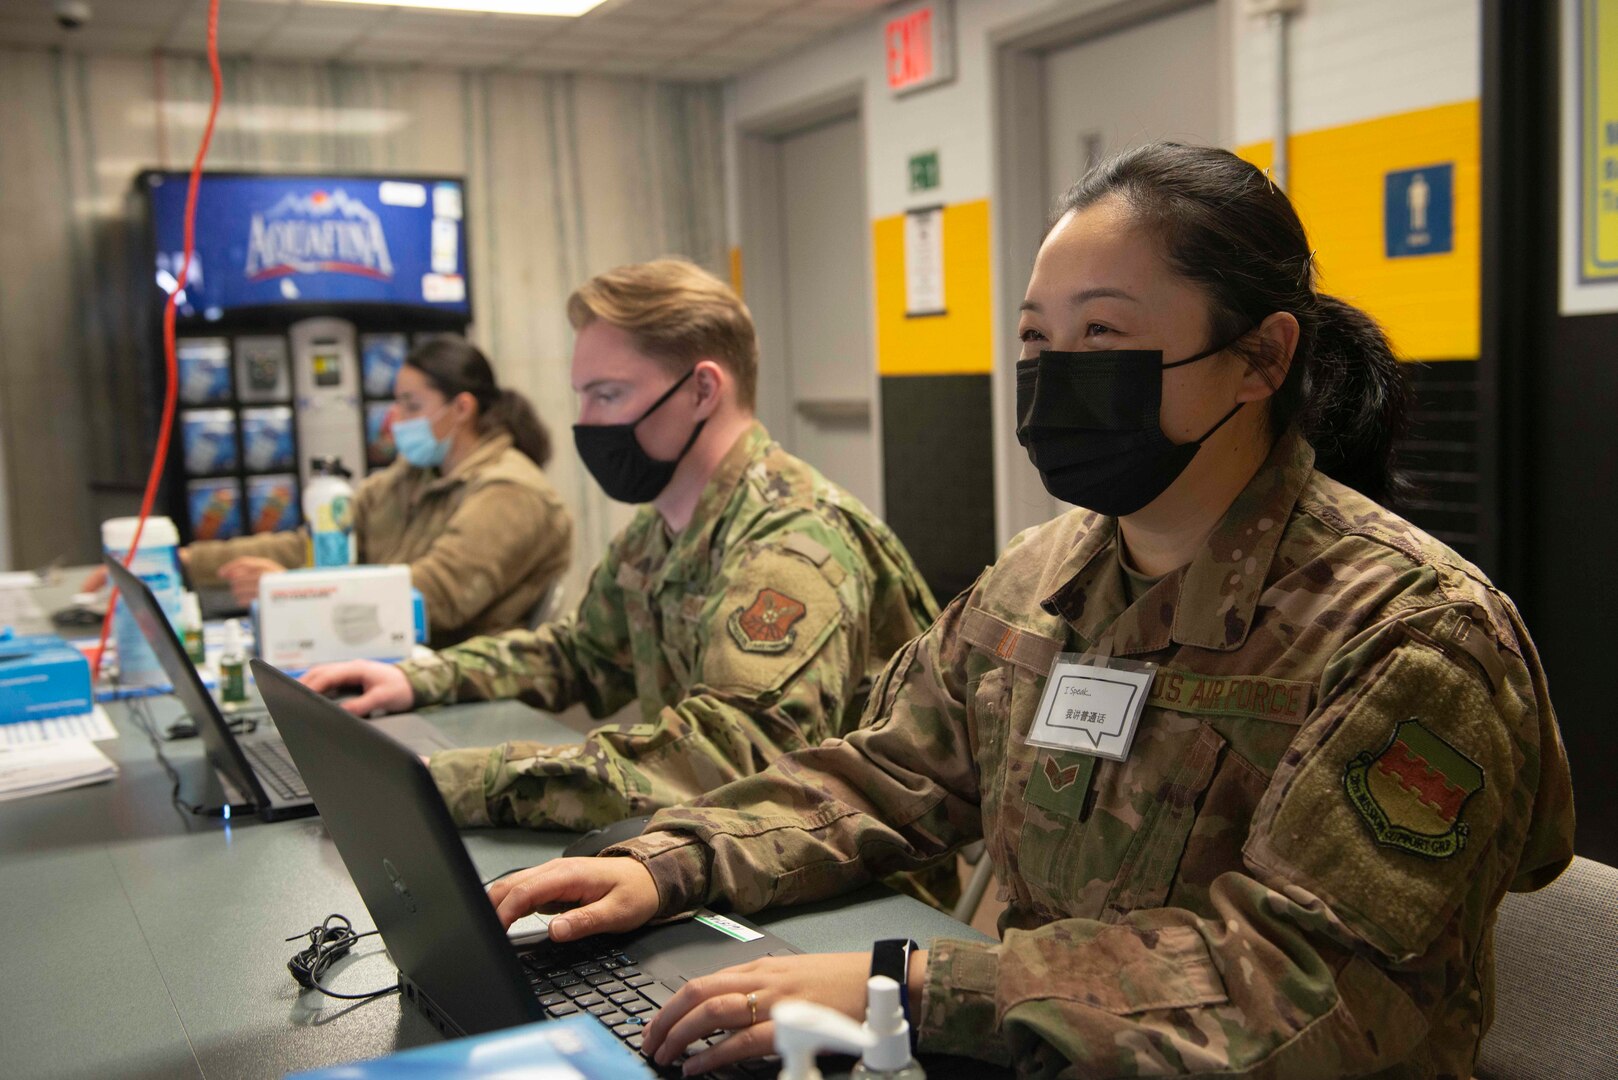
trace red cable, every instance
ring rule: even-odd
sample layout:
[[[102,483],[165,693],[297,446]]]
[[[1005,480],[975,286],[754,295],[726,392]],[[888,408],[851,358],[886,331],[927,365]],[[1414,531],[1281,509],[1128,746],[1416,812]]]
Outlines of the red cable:
[[[176,346],[176,311],[179,296],[186,286],[195,243],[195,214],[202,169],[212,138],[223,91],[222,75],[218,51],[218,26],[219,0],[209,0],[207,52],[212,80],[212,98],[204,132],[190,171],[183,221],[183,258],[174,289],[169,293],[163,312],[163,340],[166,380],[164,406],[155,452],[134,534],[123,562],[126,568],[132,564],[148,517],[153,506],[166,464],[177,405],[178,377]],[[117,590],[113,590],[103,622],[93,665],[92,677],[97,679],[118,600]]]

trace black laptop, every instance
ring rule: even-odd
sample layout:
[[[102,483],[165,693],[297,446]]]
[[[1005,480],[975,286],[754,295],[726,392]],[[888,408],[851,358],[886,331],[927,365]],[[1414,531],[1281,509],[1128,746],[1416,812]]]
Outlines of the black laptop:
[[[148,586],[115,558],[105,559],[110,578],[170,681],[174,693],[196,725],[206,749],[206,760],[182,780],[182,798],[201,812],[234,816],[254,813],[267,821],[315,814],[315,806],[295,764],[275,731],[267,728],[239,735],[230,728]],[[454,743],[435,727],[418,716],[402,715],[368,722],[417,754],[454,747]]]
[[[260,692],[320,807],[322,818],[399,972],[400,990],[446,1035],[458,1037],[587,1011],[638,1052],[644,1025],[686,980],[732,965],[800,951],[743,919],[702,911],[692,918],[620,935],[608,935],[571,942],[514,946],[504,932],[430,773],[415,755],[273,667],[256,660],[252,664]],[[739,1076],[774,1076],[780,1065],[754,1062],[739,1069]]]

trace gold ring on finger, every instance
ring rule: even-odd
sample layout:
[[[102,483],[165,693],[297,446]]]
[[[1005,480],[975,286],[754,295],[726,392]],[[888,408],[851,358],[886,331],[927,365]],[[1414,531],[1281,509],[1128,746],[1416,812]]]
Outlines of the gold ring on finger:
[[[746,999],[749,1010],[750,1020],[750,1026],[758,1024],[757,1011],[757,997],[756,992],[751,992],[746,995]]]

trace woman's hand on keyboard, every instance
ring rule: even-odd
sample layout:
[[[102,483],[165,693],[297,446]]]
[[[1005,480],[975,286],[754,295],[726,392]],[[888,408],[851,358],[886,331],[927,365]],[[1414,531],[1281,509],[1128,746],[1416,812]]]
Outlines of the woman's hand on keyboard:
[[[603,933],[624,932],[642,926],[658,912],[658,892],[650,872],[637,860],[625,857],[561,858],[502,878],[489,886],[488,894],[504,927],[535,911],[565,911],[550,923],[551,940],[564,942]]]
[[[688,981],[655,1016],[644,1034],[643,1052],[659,1065],[670,1065],[698,1040],[718,1032],[732,1032],[727,1038],[694,1054],[685,1075],[694,1075],[774,1053],[774,1030],[769,1010],[784,999],[806,1000],[833,1008],[857,1020],[864,1018],[870,962],[869,952],[766,957]]]

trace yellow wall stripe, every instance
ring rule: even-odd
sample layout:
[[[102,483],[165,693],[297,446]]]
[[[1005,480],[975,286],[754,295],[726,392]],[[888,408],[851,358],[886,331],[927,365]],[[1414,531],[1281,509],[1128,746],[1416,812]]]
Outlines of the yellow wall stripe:
[[[992,370],[992,317],[989,201],[985,199],[947,206],[944,211],[944,258],[946,315],[911,318],[905,316],[904,216],[900,214],[873,221],[874,276],[876,296],[878,369],[881,375],[987,374]]]
[[[1362,307],[1381,321],[1404,358],[1414,360],[1476,359],[1480,346],[1480,104],[1473,100],[1388,116],[1290,137],[1288,191],[1316,248],[1320,288]],[[1454,165],[1454,251],[1444,254],[1389,259],[1385,256],[1383,203],[1386,172],[1453,161]],[[1239,148],[1236,152],[1262,169],[1271,165],[1273,144],[1268,141]]]
[[[729,250],[729,264],[730,284],[739,297],[744,295],[742,258],[742,252],[740,246],[732,246]]]

